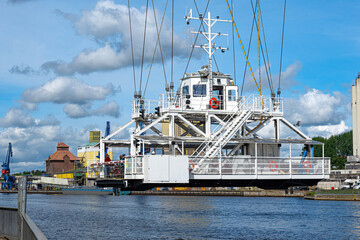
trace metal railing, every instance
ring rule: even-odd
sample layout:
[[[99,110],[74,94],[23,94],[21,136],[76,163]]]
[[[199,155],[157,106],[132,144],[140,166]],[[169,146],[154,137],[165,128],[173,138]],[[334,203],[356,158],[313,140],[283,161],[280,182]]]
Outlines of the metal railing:
[[[132,117],[138,117],[141,115],[140,110],[144,109],[146,114],[155,113],[155,108],[160,106],[161,112],[199,110],[222,110],[230,112],[246,110],[272,112],[276,112],[283,113],[283,98],[268,98],[264,96],[256,95],[251,95],[247,97],[241,96],[231,96],[231,101],[224,96],[217,96],[218,101],[219,99],[218,107],[213,109],[214,108],[209,107],[209,97],[207,96],[203,97],[189,98],[189,95],[178,95],[175,93],[166,93],[160,95],[160,99],[158,100],[137,99],[132,102]]]
[[[311,157],[303,159],[302,157],[265,157],[237,156],[232,157],[224,156],[220,157],[208,158],[208,159],[189,157],[189,171],[195,175],[276,175],[286,175],[290,176],[295,175],[320,175],[324,176],[330,174],[330,158],[313,158]],[[144,175],[143,162],[143,156],[137,156],[126,158],[125,167],[125,175]],[[199,163],[200,159],[202,159],[201,165]]]
[[[135,156],[137,157],[132,157],[126,158],[125,163],[125,175],[143,175],[143,157],[141,156]]]
[[[113,161],[102,163],[98,161],[94,161],[92,162],[88,162],[87,169],[87,177],[90,178],[96,178],[100,176],[100,172],[104,172],[104,177],[109,178],[123,178],[124,176],[124,163],[120,161]]]
[[[243,156],[227,157],[221,157],[209,158],[205,159],[200,157],[196,158],[189,158],[189,168],[192,173],[196,175],[330,175],[330,158],[313,158],[309,157],[304,159],[300,157],[284,158],[286,157],[257,157]]]

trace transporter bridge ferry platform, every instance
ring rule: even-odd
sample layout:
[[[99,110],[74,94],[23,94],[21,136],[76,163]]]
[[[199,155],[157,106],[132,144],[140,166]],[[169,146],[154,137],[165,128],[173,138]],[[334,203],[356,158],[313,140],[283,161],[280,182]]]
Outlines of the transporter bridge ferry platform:
[[[99,186],[120,186],[118,181],[124,182],[122,188],[142,190],[160,186],[186,186],[190,187],[227,186],[257,186],[263,188],[285,188],[298,185],[313,185],[323,179],[329,178],[330,170],[330,159],[324,156],[324,144],[313,140],[284,118],[283,99],[273,94],[269,97],[262,95],[260,90],[258,95],[239,96],[239,89],[229,74],[225,74],[212,69],[213,54],[218,50],[228,50],[225,48],[217,47],[214,42],[215,37],[225,35],[218,32],[214,34],[211,29],[216,22],[235,22],[211,18],[210,11],[206,18],[202,17],[194,18],[191,13],[185,18],[188,22],[193,19],[201,20],[208,30],[200,33],[209,43],[197,47],[204,49],[208,56],[208,63],[197,72],[185,74],[181,79],[178,91],[171,92],[173,85],[156,100],[147,100],[137,93],[132,104],[132,117],[130,121],[100,140],[100,164],[89,164],[87,174],[98,173],[100,177],[97,182]],[[105,158],[105,151],[107,147],[127,149],[128,154],[125,158],[123,179],[115,180],[106,169]],[[116,139],[117,134],[134,129],[129,139]],[[281,136],[280,127],[289,129],[296,137]],[[263,138],[261,131],[265,126],[272,131],[272,137]],[[322,157],[314,157],[314,148],[317,144],[322,146]],[[304,148],[302,156],[292,154],[292,150]]]

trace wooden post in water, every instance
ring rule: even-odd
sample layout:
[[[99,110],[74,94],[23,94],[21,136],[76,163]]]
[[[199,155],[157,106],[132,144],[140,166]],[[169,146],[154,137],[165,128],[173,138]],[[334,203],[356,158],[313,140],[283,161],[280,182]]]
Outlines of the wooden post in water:
[[[19,240],[23,240],[24,224],[24,216],[26,212],[26,196],[27,178],[28,177],[24,176],[20,178],[19,177],[18,186],[18,238]]]

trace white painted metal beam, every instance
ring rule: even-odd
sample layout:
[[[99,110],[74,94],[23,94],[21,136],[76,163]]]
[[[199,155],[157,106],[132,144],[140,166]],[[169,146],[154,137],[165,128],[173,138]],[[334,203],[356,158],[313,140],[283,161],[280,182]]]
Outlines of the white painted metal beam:
[[[164,114],[164,115],[160,117],[153,122],[148,125],[142,129],[135,133],[135,135],[140,135],[151,128],[152,127],[156,124],[168,117],[169,114]]]
[[[278,119],[281,121],[287,126],[301,137],[308,140],[310,140],[312,139],[298,129],[285,119],[285,118],[282,117]]]
[[[104,140],[108,140],[114,136],[119,133],[123,130],[125,129],[133,123],[136,121],[134,120],[132,120],[130,121],[121,127],[119,128],[115,131],[106,137],[105,136]]]
[[[186,124],[195,131],[200,134],[204,136],[205,136],[205,133],[199,129],[195,126],[189,121],[182,116],[180,115],[173,115],[181,119]]]

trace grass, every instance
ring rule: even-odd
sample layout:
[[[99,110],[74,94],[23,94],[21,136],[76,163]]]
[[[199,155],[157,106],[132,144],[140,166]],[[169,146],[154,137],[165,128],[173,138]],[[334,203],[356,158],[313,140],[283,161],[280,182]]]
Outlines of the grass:
[[[318,190],[313,193],[315,194],[360,194],[360,189],[345,189],[341,190],[340,189],[336,190]]]

